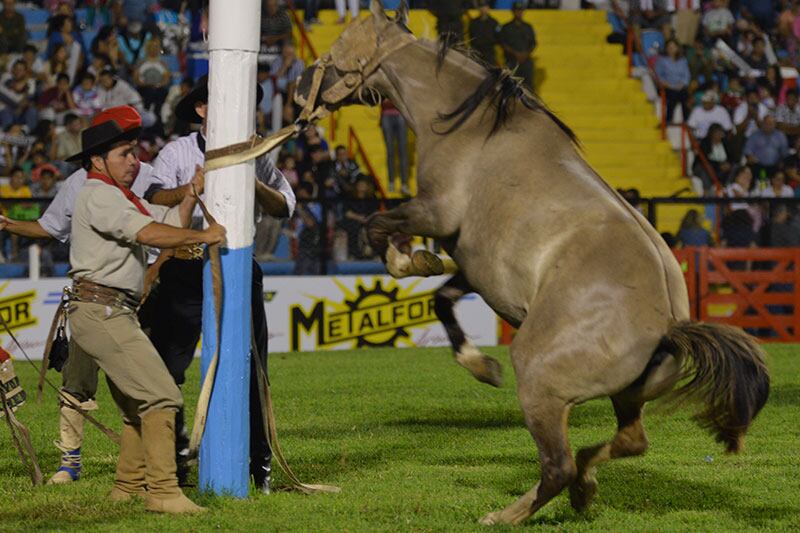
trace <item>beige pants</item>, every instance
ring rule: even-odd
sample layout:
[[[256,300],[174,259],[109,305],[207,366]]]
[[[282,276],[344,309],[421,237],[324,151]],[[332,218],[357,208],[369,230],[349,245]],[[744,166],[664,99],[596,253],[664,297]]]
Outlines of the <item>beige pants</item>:
[[[151,342],[143,332],[135,312],[99,304],[77,302],[70,305],[69,316],[70,331],[77,348],[87,353],[106,374],[112,395],[127,422],[136,425],[140,424],[140,417],[152,409],[178,410],[182,405],[182,398],[178,388]]]
[[[673,16],[673,25],[675,29],[676,40],[683,46],[692,46],[700,24],[701,18],[699,12],[692,10],[680,10]]]

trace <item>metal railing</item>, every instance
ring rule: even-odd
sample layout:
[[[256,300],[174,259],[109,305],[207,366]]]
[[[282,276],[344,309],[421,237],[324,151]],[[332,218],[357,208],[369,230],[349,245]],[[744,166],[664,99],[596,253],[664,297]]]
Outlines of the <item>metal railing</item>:
[[[266,274],[303,274],[366,273],[383,271],[381,263],[368,246],[362,223],[346,216],[350,210],[365,218],[372,213],[395,207],[405,201],[392,199],[363,199],[330,198],[315,200],[298,200],[298,209],[293,219],[280,224],[280,244],[271,250],[279,256],[264,264]],[[759,232],[753,231],[753,245],[774,246],[769,237],[772,230],[771,223],[777,206],[786,205],[800,225],[800,198],[691,198],[657,197],[641,199],[639,206],[653,225],[657,227],[661,221],[659,210],[671,206],[688,207],[694,205],[707,221],[705,225],[715,243],[721,243],[727,236],[724,231],[733,231],[724,222],[733,212],[731,205],[738,207],[749,206],[751,225],[759,225]],[[39,276],[38,260],[49,276],[51,272],[65,273],[68,250],[54,241],[33,241],[20,238],[18,259],[11,266],[5,265],[5,277]],[[0,199],[0,205],[5,206],[21,203],[19,199]],[[51,199],[24,199],[25,203],[47,204]],[[5,245],[11,237],[8,232],[0,232],[0,242]],[[674,228],[668,228],[673,237],[678,237],[679,229],[677,220]],[[435,245],[427,240],[424,245],[432,249]],[[256,239],[263,239],[265,235],[257,232]]]

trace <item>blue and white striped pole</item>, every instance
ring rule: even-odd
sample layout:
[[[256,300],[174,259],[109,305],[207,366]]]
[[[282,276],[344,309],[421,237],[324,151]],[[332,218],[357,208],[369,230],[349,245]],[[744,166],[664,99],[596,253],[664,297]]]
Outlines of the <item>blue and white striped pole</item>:
[[[206,176],[205,199],[210,212],[227,231],[227,247],[221,250],[223,282],[223,296],[219,363],[199,455],[199,478],[201,490],[243,498],[249,494],[249,381],[250,377],[252,248],[254,233],[254,191],[255,169],[254,160],[242,164],[209,172]],[[261,0],[210,0],[209,47],[210,54],[207,149],[211,150],[246,141],[254,132],[256,72],[259,46]],[[204,276],[202,371],[204,377],[214,354],[216,345],[215,318],[210,263],[206,261]]]

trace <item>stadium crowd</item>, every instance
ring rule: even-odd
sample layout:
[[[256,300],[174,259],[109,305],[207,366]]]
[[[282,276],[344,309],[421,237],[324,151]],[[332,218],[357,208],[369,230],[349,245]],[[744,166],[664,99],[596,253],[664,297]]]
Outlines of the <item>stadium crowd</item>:
[[[735,198],[800,198],[800,102],[798,98],[798,40],[800,36],[800,3],[795,0],[711,0],[609,0],[607,7],[619,23],[608,41],[624,43],[623,28],[631,28],[638,39],[655,82],[665,95],[665,112],[668,124],[686,124],[698,142],[691,173],[700,179],[705,195]],[[790,205],[769,210],[767,204],[730,202],[721,224],[720,244],[731,246],[783,246],[800,244],[800,218]],[[686,219],[679,232],[698,225],[697,212]],[[711,243],[710,235],[687,241]],[[778,229],[785,224],[792,231]]]
[[[139,149],[140,160],[151,163],[166,142],[189,131],[190,126],[175,118],[175,106],[207,68],[206,10],[203,0],[43,0],[21,3],[3,0],[0,23],[0,201],[5,216],[26,221],[38,218],[65,178],[77,168],[64,159],[80,149],[80,133],[98,109],[125,104],[134,106],[143,117],[145,129]],[[678,107],[700,142],[708,166],[698,157],[694,170],[710,193],[718,181],[730,196],[793,196],[800,193],[800,107],[795,82],[800,34],[800,2],[787,1],[769,11],[760,8],[765,2],[716,0],[701,6],[696,1],[618,0],[607,7],[628,19],[639,33],[658,32],[664,45],[652,63],[666,92],[669,120],[676,120]],[[376,180],[365,173],[342,146],[330,146],[322,130],[309,129],[301,138],[287,144],[277,157],[277,163],[295,190],[300,203],[294,218],[285,225],[266,216],[257,229],[256,252],[259,262],[277,257],[295,260],[295,274],[319,273],[325,256],[337,261],[370,259],[374,255],[363,239],[362,222],[378,207]],[[437,16],[437,30],[455,41],[465,40],[488,63],[513,67],[531,85],[536,34],[521,18],[523,8],[547,6],[547,2],[514,2],[515,20],[502,26],[490,14],[491,1],[444,0],[435,2],[411,2],[412,7],[424,7]],[[258,79],[265,95],[257,110],[256,127],[262,135],[293,120],[299,111],[291,99],[296,79],[305,67],[292,40],[294,20],[283,1],[264,0],[261,23],[262,37]],[[407,129],[398,112],[386,101],[380,115],[388,151],[390,193],[399,177],[402,195],[409,195]],[[336,7],[342,22],[358,14],[358,0],[295,2],[305,11],[304,24],[312,30],[319,7]],[[0,261],[25,262],[27,241],[0,232]],[[756,234],[770,221],[760,206],[749,203],[746,210]],[[67,260],[68,249],[52,242],[45,247],[45,263]],[[789,223],[797,223],[797,216],[789,209]],[[472,17],[466,14],[469,7],[479,7]]]
[[[204,71],[201,62],[193,62],[193,57],[203,57],[207,2],[158,0],[92,1],[47,0],[25,4],[4,0],[0,17],[0,153],[0,197],[3,215],[18,220],[37,220],[63,180],[78,168],[64,159],[80,150],[80,133],[99,110],[116,105],[132,105],[142,114],[145,130],[139,149],[139,160],[152,163],[165,143],[189,132],[189,125],[175,119],[175,105]],[[265,216],[258,229],[256,247],[259,261],[270,261],[280,240],[297,244],[283,252],[296,260],[298,273],[315,273],[321,245],[326,241],[339,260],[366,258],[371,254],[359,237],[360,223],[376,208],[374,179],[364,174],[342,146],[330,147],[320,131],[310,130],[302,139],[288,144],[278,158],[279,165],[290,180],[298,197],[306,201],[287,225]],[[265,94],[257,111],[257,131],[266,135],[274,127],[293,121],[298,110],[291,100],[295,80],[305,67],[292,42],[292,21],[284,7],[274,0],[265,0],[262,19],[262,49],[259,58],[258,80]],[[27,241],[4,232],[0,234],[0,261],[25,262]],[[44,245],[44,264],[68,260],[68,248],[55,242]],[[327,240],[320,239],[323,212],[328,230]]]

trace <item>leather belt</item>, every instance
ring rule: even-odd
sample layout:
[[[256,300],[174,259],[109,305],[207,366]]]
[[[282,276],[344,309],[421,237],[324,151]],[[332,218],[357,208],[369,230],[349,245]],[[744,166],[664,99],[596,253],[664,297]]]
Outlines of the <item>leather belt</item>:
[[[174,252],[174,258],[184,260],[200,260],[204,258],[204,249],[203,245],[196,244],[194,245],[186,246],[184,247],[176,248]]]
[[[85,279],[74,279],[70,299],[77,302],[94,303],[120,308],[128,309],[136,312],[139,306],[139,301],[128,294],[121,290],[95,283]]]

